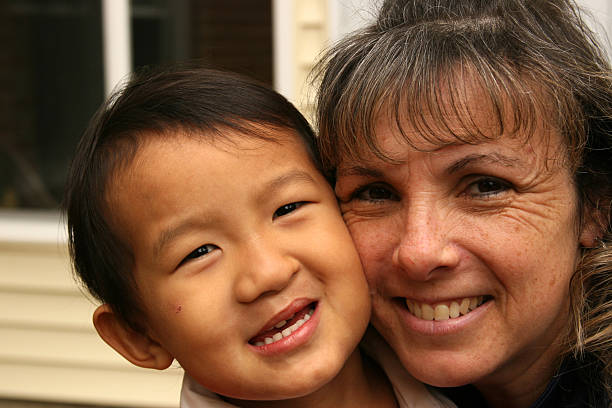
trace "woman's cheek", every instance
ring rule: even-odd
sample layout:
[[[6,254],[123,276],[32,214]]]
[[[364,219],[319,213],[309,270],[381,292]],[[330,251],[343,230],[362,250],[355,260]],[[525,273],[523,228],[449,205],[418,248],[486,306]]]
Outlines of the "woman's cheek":
[[[388,270],[391,264],[393,243],[395,234],[389,229],[377,222],[367,222],[361,221],[349,225],[349,231],[352,237],[362,264],[369,284],[372,290],[379,279],[383,279],[385,271]]]

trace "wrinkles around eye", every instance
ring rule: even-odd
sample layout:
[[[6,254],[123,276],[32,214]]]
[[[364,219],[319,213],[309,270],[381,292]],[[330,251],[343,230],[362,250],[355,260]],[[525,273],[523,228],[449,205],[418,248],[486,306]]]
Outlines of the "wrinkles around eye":
[[[349,200],[355,200],[369,202],[374,203],[378,203],[388,201],[399,201],[399,198],[395,192],[390,187],[383,184],[369,184],[356,189],[349,197]]]
[[[511,189],[512,187],[509,182],[493,177],[483,177],[476,180],[468,185],[464,192],[467,196],[477,198],[485,198],[495,196],[503,193]]]

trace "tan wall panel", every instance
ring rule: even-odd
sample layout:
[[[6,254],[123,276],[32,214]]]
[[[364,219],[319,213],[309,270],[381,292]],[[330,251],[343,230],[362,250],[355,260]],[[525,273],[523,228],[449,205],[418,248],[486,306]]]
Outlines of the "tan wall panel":
[[[67,329],[87,331],[93,331],[91,317],[95,306],[82,296],[78,294],[34,293],[11,291],[0,291],[0,326],[10,326],[42,327],[46,328],[55,327],[61,330]]]
[[[54,401],[127,407],[149,407],[153,408],[178,407],[179,394],[182,372],[177,369],[169,369],[163,372],[150,370],[108,370],[97,368],[80,368],[6,363],[0,362],[0,395],[6,398]]]
[[[18,328],[0,327],[0,338],[3,345],[0,349],[0,361],[10,361],[14,362],[21,361],[28,364],[43,363],[47,365],[67,365],[89,367],[100,367],[122,369],[131,368],[131,364],[105,344],[95,332],[82,332],[51,330],[46,330],[38,328]]]
[[[42,288],[55,291],[73,292],[77,291],[71,272],[67,250],[66,246],[50,244],[46,245],[38,244],[9,244],[0,242],[0,288]]]
[[[126,361],[100,339],[94,329],[91,320],[95,304],[82,293],[72,277],[65,245],[54,243],[29,243],[0,241],[0,399],[11,399],[116,406],[121,407],[178,407],[182,369],[177,366],[162,372],[135,367]]]

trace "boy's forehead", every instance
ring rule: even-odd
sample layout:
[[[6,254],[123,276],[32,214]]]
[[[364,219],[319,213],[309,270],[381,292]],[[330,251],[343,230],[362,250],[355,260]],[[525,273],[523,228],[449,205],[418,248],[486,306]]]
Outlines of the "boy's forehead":
[[[131,186],[134,182],[155,185],[155,181],[152,177],[151,169],[166,167],[168,172],[172,171],[172,165],[176,171],[181,171],[185,164],[208,152],[220,151],[237,158],[253,155],[267,155],[276,160],[284,160],[287,154],[303,156],[312,165],[313,158],[306,144],[296,130],[290,129],[261,128],[257,133],[240,131],[230,128],[213,131],[176,130],[171,132],[159,133],[141,134],[136,148],[131,155],[116,165],[107,179],[106,196],[107,200],[111,205],[123,196],[136,194]],[[219,168],[219,164],[214,161],[205,161],[200,163],[201,168],[209,167],[211,169]],[[174,163],[168,163],[168,156],[173,156]]]
[[[295,129],[268,126],[261,124],[244,123],[237,127],[222,126],[209,129],[194,129],[178,128],[161,132],[150,131],[146,132],[140,132],[138,136],[138,148],[135,156],[141,156],[140,159],[148,153],[142,153],[143,147],[163,144],[169,149],[178,148],[187,142],[197,142],[197,149],[216,149],[244,151],[254,150],[264,147],[269,143],[298,142],[306,148],[306,144],[302,136]]]
[[[212,140],[195,134],[177,134],[172,137],[154,137],[141,144],[132,161],[118,170],[109,180],[107,191],[107,215],[111,220],[114,229],[123,237],[136,237],[141,236],[134,229],[135,222],[143,223],[146,217],[152,222],[175,213],[188,211],[215,212],[221,211],[214,200],[228,200],[233,191],[239,191],[241,197],[270,197],[280,188],[289,184],[312,183],[319,185],[326,183],[313,161],[299,135],[289,130],[282,130],[265,139],[238,134]]]

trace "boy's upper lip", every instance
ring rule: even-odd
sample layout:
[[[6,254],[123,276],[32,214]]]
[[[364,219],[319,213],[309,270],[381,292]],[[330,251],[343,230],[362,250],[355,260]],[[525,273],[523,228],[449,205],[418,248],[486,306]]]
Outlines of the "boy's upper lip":
[[[314,299],[308,298],[299,298],[294,300],[288,305],[283,309],[267,321],[265,325],[261,328],[260,332],[269,329],[282,320],[286,320],[315,301]]]

